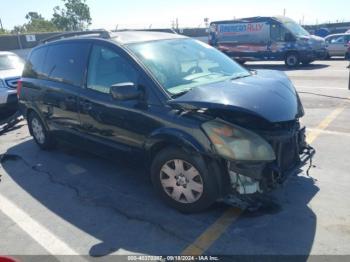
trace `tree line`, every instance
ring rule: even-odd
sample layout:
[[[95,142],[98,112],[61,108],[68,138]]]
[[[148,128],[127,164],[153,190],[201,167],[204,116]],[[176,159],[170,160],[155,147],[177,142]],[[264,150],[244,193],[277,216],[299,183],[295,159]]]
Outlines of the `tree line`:
[[[78,31],[87,29],[91,23],[92,19],[91,19],[89,6],[86,4],[86,0],[63,0],[63,7],[57,6],[53,8],[53,14],[50,20],[45,19],[42,15],[37,12],[33,11],[27,13],[25,17],[27,22],[22,25],[17,25],[11,30],[0,29],[0,34],[19,33],[29,33],[46,32],[69,31]]]

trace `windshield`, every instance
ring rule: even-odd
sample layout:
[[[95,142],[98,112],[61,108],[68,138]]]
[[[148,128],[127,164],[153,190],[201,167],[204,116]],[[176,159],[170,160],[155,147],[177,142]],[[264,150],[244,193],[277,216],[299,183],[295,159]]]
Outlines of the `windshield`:
[[[18,69],[19,68],[23,67],[23,61],[18,56],[14,55],[0,55],[0,70]]]
[[[283,23],[286,28],[292,33],[296,36],[308,36],[310,35],[308,31],[307,31],[301,26],[293,21],[284,21]]]
[[[228,57],[214,48],[202,42],[191,39],[173,39],[171,40],[166,40],[129,44],[128,47],[151,72],[154,76],[162,85],[164,89],[172,95],[181,94],[193,88],[215,82],[224,81],[230,79],[248,76],[251,74],[245,69]]]

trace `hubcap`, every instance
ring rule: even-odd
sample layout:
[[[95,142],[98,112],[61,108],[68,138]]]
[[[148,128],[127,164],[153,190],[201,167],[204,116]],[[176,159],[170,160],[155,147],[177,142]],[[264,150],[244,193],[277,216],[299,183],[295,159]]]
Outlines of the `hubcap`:
[[[38,142],[38,143],[43,144],[45,141],[45,136],[42,124],[37,120],[39,119],[33,118],[31,122],[32,129],[34,137],[35,137]]]
[[[179,202],[184,203],[192,203],[198,200],[201,196],[203,192],[203,181],[201,175],[195,167],[189,163],[183,160],[178,159],[174,159],[165,163],[162,167],[160,173],[160,178],[162,186],[164,190],[170,197]]]

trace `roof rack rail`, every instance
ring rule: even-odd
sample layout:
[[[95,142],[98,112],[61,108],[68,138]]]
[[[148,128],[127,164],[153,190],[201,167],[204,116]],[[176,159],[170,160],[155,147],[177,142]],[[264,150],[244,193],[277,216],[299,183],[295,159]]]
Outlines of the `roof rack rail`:
[[[87,35],[98,35],[98,37],[108,39],[112,38],[111,37],[109,32],[105,30],[89,30],[91,31],[87,31],[69,32],[60,34],[49,37],[42,40],[39,42],[42,44],[50,42],[56,40],[67,38],[78,36]]]

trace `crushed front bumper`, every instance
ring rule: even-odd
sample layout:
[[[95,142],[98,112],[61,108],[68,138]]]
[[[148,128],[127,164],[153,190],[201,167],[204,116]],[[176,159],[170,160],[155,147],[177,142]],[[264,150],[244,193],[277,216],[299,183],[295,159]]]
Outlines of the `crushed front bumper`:
[[[290,175],[299,173],[301,172],[301,168],[309,163],[310,168],[312,164],[312,159],[316,151],[311,146],[307,144],[305,137],[305,128],[300,128],[298,127],[293,130],[289,130],[285,132],[262,134],[273,148],[276,156],[276,160],[272,162],[232,161],[228,161],[228,170],[232,187],[231,188],[233,194],[246,195],[257,193],[265,193],[270,191],[282,184]]]

